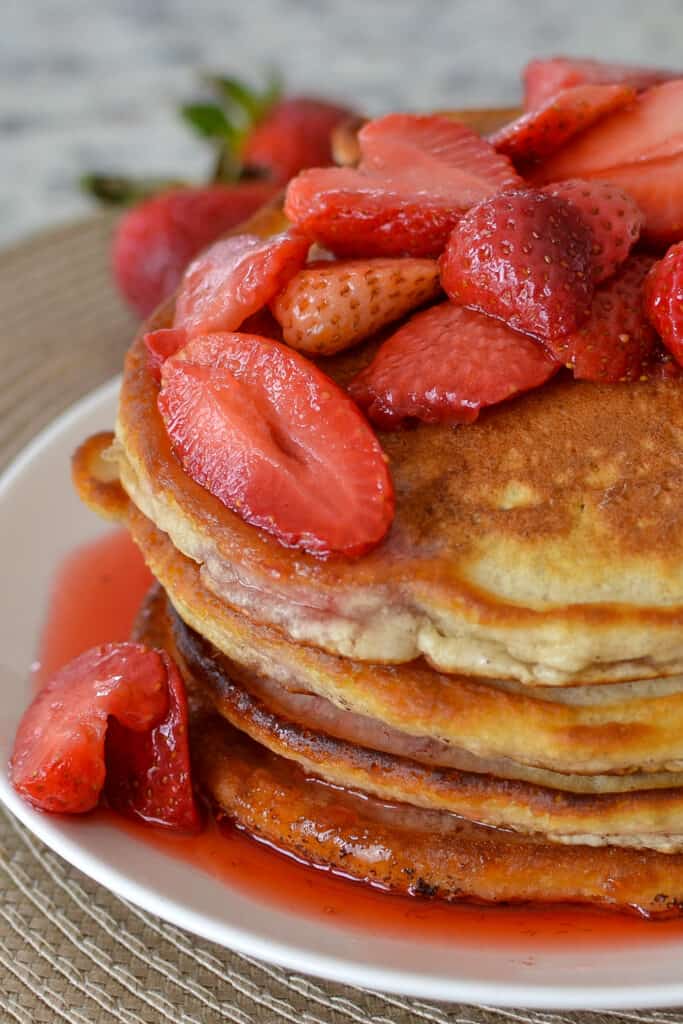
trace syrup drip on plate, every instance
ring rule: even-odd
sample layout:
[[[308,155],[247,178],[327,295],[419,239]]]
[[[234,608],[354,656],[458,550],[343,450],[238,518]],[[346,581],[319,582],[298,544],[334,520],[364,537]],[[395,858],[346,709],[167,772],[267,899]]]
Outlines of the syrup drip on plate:
[[[570,906],[535,907],[455,905],[378,891],[370,886],[300,862],[226,823],[209,819],[206,829],[198,836],[175,835],[139,825],[102,808],[93,813],[108,827],[117,828],[163,855],[175,857],[214,877],[228,888],[237,889],[263,903],[329,923],[334,922],[372,935],[383,934],[416,941],[442,942],[467,935],[472,941],[514,949],[522,938],[535,940],[560,951],[580,944],[596,948],[642,946],[668,939],[679,943],[683,934],[683,920],[650,922],[638,917]],[[136,614],[153,580],[138,550],[125,531],[117,530],[72,552],[58,569],[53,585],[34,672],[34,685],[38,686],[67,661],[89,647],[110,640],[128,639]]]

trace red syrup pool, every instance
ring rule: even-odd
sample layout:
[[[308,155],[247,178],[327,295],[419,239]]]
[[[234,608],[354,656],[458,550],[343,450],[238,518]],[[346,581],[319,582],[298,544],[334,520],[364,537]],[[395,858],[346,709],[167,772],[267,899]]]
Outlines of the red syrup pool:
[[[473,942],[514,948],[521,938],[560,950],[577,945],[614,948],[682,940],[683,920],[647,921],[638,916],[598,911],[571,906],[535,907],[453,905],[381,892],[366,885],[299,862],[236,829],[210,820],[201,835],[189,837],[166,833],[129,821],[104,808],[93,812],[100,820],[164,855],[175,857],[216,878],[229,889],[236,889],[264,903],[311,918],[352,927],[374,935],[381,934],[417,941],[442,942],[467,935]],[[88,647],[110,640],[127,640],[139,607],[153,579],[126,531],[117,530],[72,552],[58,569],[53,583],[34,674],[35,685],[41,685],[55,670]]]

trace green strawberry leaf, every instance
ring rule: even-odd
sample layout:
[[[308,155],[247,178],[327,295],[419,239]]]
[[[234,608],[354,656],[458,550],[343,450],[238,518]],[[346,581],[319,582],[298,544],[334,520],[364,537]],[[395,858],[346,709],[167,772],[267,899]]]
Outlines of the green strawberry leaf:
[[[174,179],[149,178],[135,179],[126,176],[94,172],[83,175],[80,180],[80,186],[83,191],[105,204],[114,205],[132,205],[168,189],[186,186],[189,183]]]
[[[224,110],[216,104],[199,102],[186,104],[181,107],[181,115],[190,126],[200,135],[205,138],[212,139],[229,140],[233,143],[237,141],[241,133],[228,118]]]

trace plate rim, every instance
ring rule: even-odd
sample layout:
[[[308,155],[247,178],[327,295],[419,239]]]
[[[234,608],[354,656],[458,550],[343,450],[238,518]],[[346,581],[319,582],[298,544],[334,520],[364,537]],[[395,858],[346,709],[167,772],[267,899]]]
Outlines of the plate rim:
[[[178,927],[240,954],[329,981],[408,997],[510,1008],[522,1006],[538,1010],[618,1010],[674,1007],[683,1003],[683,981],[629,986],[616,982],[569,988],[524,981],[494,983],[459,977],[445,979],[406,970],[363,963],[266,938],[243,927],[213,920],[176,899],[168,900],[59,831],[59,822],[27,805],[11,788],[4,767],[0,775],[0,801],[27,829],[54,852],[115,895]],[[8,464],[0,475],[0,508],[4,504],[12,487],[30,468],[32,463],[50,444],[104,404],[114,402],[121,382],[120,373],[82,396],[37,433]],[[657,955],[657,948],[652,946],[651,955]],[[679,947],[683,953],[683,937]]]

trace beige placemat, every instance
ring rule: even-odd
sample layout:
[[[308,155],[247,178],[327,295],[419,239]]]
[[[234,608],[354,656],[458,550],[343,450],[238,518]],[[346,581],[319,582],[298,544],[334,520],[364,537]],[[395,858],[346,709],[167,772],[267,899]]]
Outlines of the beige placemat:
[[[126,1024],[233,1022],[240,1024],[343,1024],[404,1024],[422,1021],[431,1024],[490,1024],[507,1021],[553,1024],[576,1020],[588,1024],[611,1021],[683,1022],[683,1012],[565,1014],[430,1004],[324,983],[264,965],[183,932],[127,904],[94,883],[52,853],[5,812],[0,812],[0,1020],[24,1024],[63,1021],[85,1024],[116,1021]],[[42,427],[70,403],[118,371],[134,325],[111,287],[107,262],[111,218],[97,217],[38,236],[0,255],[0,343],[2,383],[0,394],[0,468]]]

